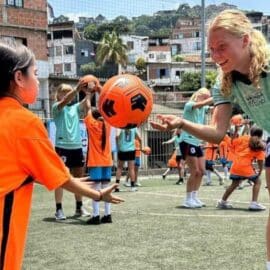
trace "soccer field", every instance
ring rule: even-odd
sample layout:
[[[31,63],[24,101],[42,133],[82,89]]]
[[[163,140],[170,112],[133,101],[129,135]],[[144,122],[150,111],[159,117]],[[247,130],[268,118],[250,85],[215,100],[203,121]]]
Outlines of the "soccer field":
[[[112,213],[113,223],[94,226],[85,224],[86,218],[73,218],[74,208],[74,199],[72,194],[65,192],[63,205],[65,213],[69,218],[63,222],[56,222],[54,218],[54,192],[48,192],[42,187],[36,184],[34,195],[31,220],[30,224],[23,268],[25,270],[84,270],[88,269],[103,270],[208,270],[265,270],[265,227],[268,215],[269,201],[264,179],[260,194],[260,202],[267,206],[267,210],[262,212],[251,212],[247,210],[251,195],[251,187],[246,187],[242,190],[236,190],[230,199],[235,208],[231,210],[220,210],[215,207],[217,201],[222,195],[225,189],[215,181],[213,186],[202,186],[199,196],[208,206],[200,209],[184,209],[180,207],[185,194],[185,185],[180,186],[175,185],[175,181],[172,177],[167,180],[150,178],[142,181],[143,186],[136,192],[130,192],[126,190],[118,194],[126,200],[122,205],[112,206]],[[91,211],[91,200],[85,199],[88,210]],[[103,213],[103,202],[100,207]]]

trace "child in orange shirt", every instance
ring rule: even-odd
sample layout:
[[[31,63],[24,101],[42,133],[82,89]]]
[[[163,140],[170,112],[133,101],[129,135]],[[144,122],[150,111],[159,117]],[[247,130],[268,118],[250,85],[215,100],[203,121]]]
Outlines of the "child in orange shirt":
[[[31,202],[34,182],[38,182],[51,190],[61,187],[71,192],[99,200],[115,203],[119,203],[123,200],[111,194],[112,190],[117,186],[113,185],[100,191],[94,190],[84,183],[80,182],[86,179],[74,178],[54,149],[44,125],[40,118],[24,107],[25,104],[33,104],[38,96],[39,86],[39,82],[37,76],[37,68],[34,54],[26,47],[15,42],[8,42],[0,41],[1,74],[0,81],[0,140],[1,146],[0,165],[0,224],[1,246],[1,269],[6,270],[18,270],[22,269],[22,264],[26,237],[31,207]],[[78,87],[83,87],[79,82]]]
[[[249,206],[249,210],[254,211],[259,211],[267,209],[262,205],[257,202],[259,192],[261,184],[260,178],[259,178],[263,169],[263,163],[265,155],[264,150],[265,147],[262,141],[262,137],[263,133],[262,129],[256,127],[252,127],[250,131],[250,136],[246,135],[241,136],[237,138],[232,141],[235,151],[235,155],[232,166],[230,172],[230,179],[232,180],[232,184],[228,187],[223,196],[221,200],[218,202],[217,207],[223,209],[228,209],[232,208],[232,205],[228,203],[227,199],[243,180],[247,179],[254,182],[252,196],[252,200]],[[252,164],[256,159],[258,166],[258,171],[256,172],[252,165]]]
[[[111,151],[110,132],[110,128],[109,124],[105,122],[98,110],[91,110],[91,97],[93,94],[92,92],[90,97],[87,101],[89,110],[87,115],[84,120],[88,133],[88,145],[87,164],[90,180],[94,182],[93,188],[98,191],[104,188],[106,188],[111,180],[112,168],[113,163]],[[86,223],[92,225],[97,225],[101,223],[112,223],[111,212],[111,205],[109,202],[105,202],[104,205],[105,211],[104,215],[100,220],[99,201],[92,200],[92,204],[93,212],[92,217]]]
[[[206,181],[206,185],[211,185],[212,182],[211,177],[211,172],[215,173],[216,175],[219,179],[219,184],[222,185],[223,183],[223,179],[219,172],[214,168],[215,162],[217,155],[217,153],[218,145],[210,143],[207,143],[205,147],[204,146],[205,152],[204,150],[205,160],[205,166],[207,179]]]

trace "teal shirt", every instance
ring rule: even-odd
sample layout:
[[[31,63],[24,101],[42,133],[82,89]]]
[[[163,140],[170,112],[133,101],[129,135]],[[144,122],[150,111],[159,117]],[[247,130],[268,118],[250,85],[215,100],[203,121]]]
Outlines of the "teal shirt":
[[[232,92],[229,97],[223,97],[220,91],[220,84],[217,82],[212,90],[212,95],[214,100],[214,104],[216,105],[235,102],[239,104],[243,111],[260,127],[270,133],[270,73],[263,72],[261,76],[260,85],[260,89],[257,89],[244,77],[240,73],[234,72],[233,81]]]
[[[183,155],[182,154],[180,148],[180,143],[182,142],[181,133],[180,136],[175,135],[174,138],[174,146],[176,151],[176,155],[179,156]]]
[[[131,129],[127,129],[129,130],[122,129],[118,138],[118,145],[119,151],[123,152],[134,151],[135,151],[135,139],[137,131],[137,128],[133,128]]]
[[[197,108],[193,109],[193,105],[197,103],[193,101],[188,101],[185,105],[183,114],[183,118],[190,121],[194,123],[203,124],[205,124],[205,115],[209,107],[210,106],[204,106],[200,108]],[[194,146],[199,146],[202,142],[201,140],[185,131],[182,131],[181,136],[181,140],[189,144],[196,145]]]
[[[82,148],[82,141],[80,131],[80,117],[79,119],[80,111],[79,103],[69,106],[65,106],[60,112],[57,107],[58,103],[59,102],[55,102],[52,107],[52,113],[53,117],[56,127],[55,146],[60,148],[69,149],[77,149]]]

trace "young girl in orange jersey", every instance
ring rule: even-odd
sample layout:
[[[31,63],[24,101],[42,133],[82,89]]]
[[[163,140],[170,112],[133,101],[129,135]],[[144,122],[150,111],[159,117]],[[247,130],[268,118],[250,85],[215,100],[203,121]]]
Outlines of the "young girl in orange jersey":
[[[218,145],[209,143],[208,142],[204,148],[206,150],[204,151],[205,159],[205,166],[207,179],[206,181],[206,185],[211,185],[212,182],[211,177],[211,172],[215,173],[216,175],[219,179],[219,184],[222,185],[223,183],[223,179],[219,172],[214,168],[216,157],[217,159],[217,153]]]
[[[93,188],[98,191],[104,188],[106,188],[111,180],[112,168],[113,163],[111,150],[110,133],[110,128],[109,124],[105,122],[98,110],[91,110],[91,100],[89,99],[87,100],[89,109],[86,117],[84,120],[88,133],[88,145],[87,164],[90,180],[94,182]],[[109,202],[105,202],[104,206],[105,210],[104,216],[100,219],[99,202],[100,201],[92,200],[92,204],[93,212],[92,216],[87,222],[87,224],[96,225],[102,223],[112,223],[111,212],[111,205]]]
[[[260,178],[259,178],[263,169],[263,163],[265,155],[264,152],[264,145],[262,140],[263,130],[256,127],[252,127],[250,131],[250,136],[246,135],[241,136],[237,138],[233,139],[232,143],[235,148],[235,155],[230,172],[230,179],[232,180],[232,184],[228,187],[224,194],[222,198],[218,203],[217,207],[223,209],[228,209],[232,208],[232,205],[228,203],[227,199],[231,194],[239,185],[242,181],[246,179],[254,182],[252,196],[252,200],[249,206],[249,210],[258,211],[265,210],[265,207],[257,202],[260,188],[261,184]],[[256,159],[258,166],[258,171],[254,170],[253,163]]]
[[[32,104],[35,102],[39,92],[39,82],[37,76],[37,69],[34,55],[28,48],[15,42],[0,42],[0,86],[0,146],[1,144],[0,167],[0,221],[1,249],[0,258],[2,270],[21,270],[30,211],[34,180],[37,181],[48,189],[51,190],[61,187],[71,192],[99,200],[116,203],[120,203],[122,199],[112,195],[111,192],[117,186],[113,185],[100,191],[92,190],[87,184],[80,182],[87,179],[74,178],[71,174],[55,151],[44,125],[41,119],[23,106],[25,104]],[[78,87],[84,87],[84,81],[79,83]],[[67,245],[68,238],[64,241]]]

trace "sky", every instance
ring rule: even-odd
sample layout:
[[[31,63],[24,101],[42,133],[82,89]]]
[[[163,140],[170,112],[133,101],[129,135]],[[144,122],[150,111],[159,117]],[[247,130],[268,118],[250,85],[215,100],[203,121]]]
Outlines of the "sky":
[[[180,4],[188,3],[192,8],[192,6],[201,4],[201,0],[188,0],[184,1],[180,0],[74,0],[47,0],[52,5],[56,17],[62,14],[66,15],[72,19],[76,19],[78,16],[95,17],[101,14],[108,19],[112,19],[120,15],[125,16],[129,18],[139,16],[144,14],[147,15],[151,15],[160,10],[166,10],[177,9]],[[224,2],[238,6],[240,9],[261,11],[270,16],[270,0],[205,0],[205,6],[212,4],[220,4]]]

